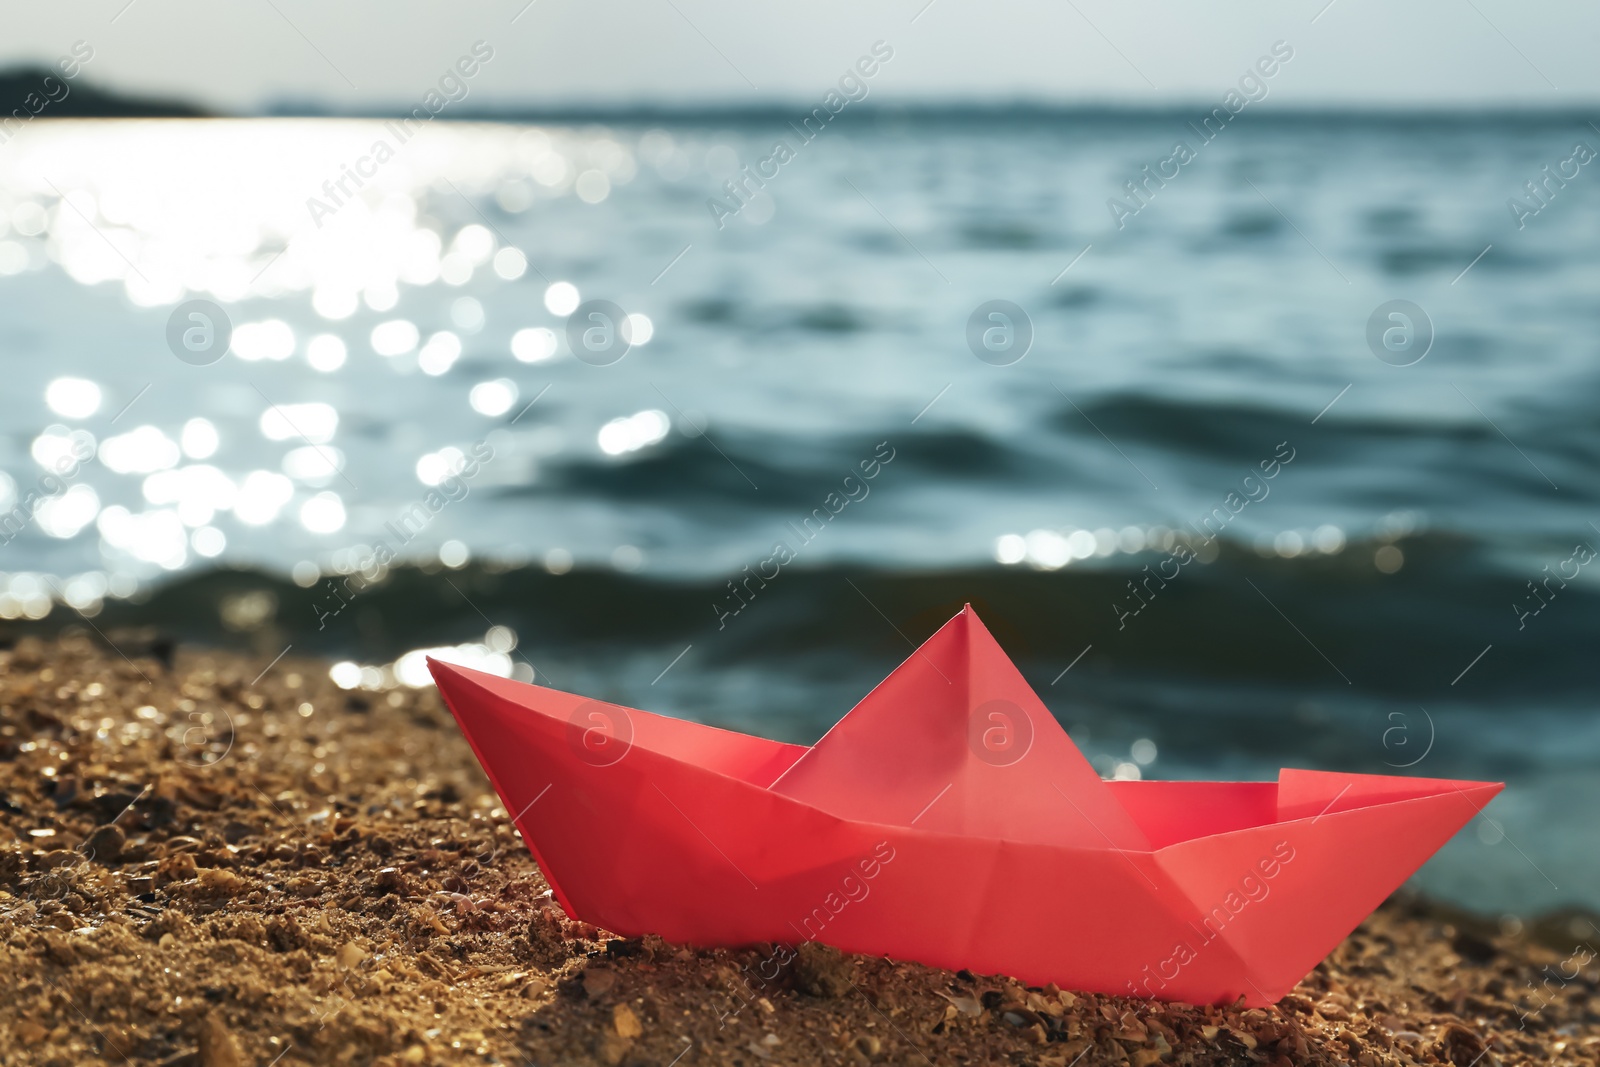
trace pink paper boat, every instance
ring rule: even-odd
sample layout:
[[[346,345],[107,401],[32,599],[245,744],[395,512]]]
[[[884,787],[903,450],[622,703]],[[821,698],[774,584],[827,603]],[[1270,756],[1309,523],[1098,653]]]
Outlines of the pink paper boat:
[[[670,941],[709,946],[816,940],[850,952],[877,954],[1082,990],[1201,1003],[1244,1001],[1258,1007],[1278,1000],[1502,788],[1502,784],[1283,769],[1276,783],[1102,781],[969,608],[941,628],[812,748],[775,742],[428,661],[440,689],[567,915],[624,935],[658,934]]]

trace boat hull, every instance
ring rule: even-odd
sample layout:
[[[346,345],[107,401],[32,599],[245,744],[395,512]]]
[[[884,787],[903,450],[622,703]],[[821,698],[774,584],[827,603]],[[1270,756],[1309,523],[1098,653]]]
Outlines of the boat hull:
[[[767,789],[806,750],[591,701],[442,664],[432,664],[441,691],[567,914],[623,935],[657,934],[672,942],[723,946],[815,940],[849,951],[1011,976],[1035,984],[1196,1003],[1277,1001],[1499,789],[1493,784],[1290,772],[1278,783],[1114,783],[1118,796],[1154,843],[1148,851],[1058,846],[949,834],[842,818]],[[1388,798],[1361,804],[1373,781],[1385,783]],[[1284,798],[1311,811],[1296,815]]]

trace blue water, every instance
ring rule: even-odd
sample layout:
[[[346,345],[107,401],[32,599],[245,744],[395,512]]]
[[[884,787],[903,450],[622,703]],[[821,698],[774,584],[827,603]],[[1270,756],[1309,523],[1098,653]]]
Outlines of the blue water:
[[[707,202],[787,133],[783,116],[574,127],[462,124],[427,129],[336,206],[322,189],[390,132],[370,121],[37,122],[0,151],[0,336],[8,376],[0,423],[0,503],[25,509],[0,548],[0,617],[158,624],[195,639],[324,653],[391,685],[407,651],[447,644],[562,688],[808,743],[969,599],[1093,760],[1108,776],[1264,778],[1286,765],[1508,781],[1508,790],[1417,877],[1422,889],[1494,913],[1600,903],[1600,729],[1593,714],[1600,503],[1597,342],[1600,204],[1589,169],[1527,192],[1597,135],[1579,118],[1241,117],[1140,203],[1123,188],[1193,135],[1183,115],[898,116],[847,111],[720,228]],[[566,311],[598,298],[649,320],[647,344],[581,361],[569,349]],[[166,339],[175,305],[212,299],[234,329],[233,350],[209,366],[180,361]],[[974,354],[967,320],[994,299],[1017,305],[1031,348]],[[1399,351],[1368,345],[1369,318],[1396,299],[1422,309],[1400,325]],[[58,484],[40,478],[73,441],[87,459]],[[363,568],[378,582],[337,598],[332,582]]]

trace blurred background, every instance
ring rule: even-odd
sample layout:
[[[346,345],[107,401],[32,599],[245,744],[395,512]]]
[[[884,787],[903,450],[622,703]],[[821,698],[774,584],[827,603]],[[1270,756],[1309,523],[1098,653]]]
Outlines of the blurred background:
[[[351,690],[427,684],[423,651],[617,702],[808,744],[968,600],[1106,777],[1273,778],[1281,765],[1508,781],[1509,789],[1416,878],[1425,892],[1505,919],[1600,902],[1600,721],[1594,714],[1600,532],[1599,196],[1600,78],[1588,54],[1600,12],[1577,4],[1431,0],[1396,11],[1366,0],[1197,8],[1141,3],[829,3],[753,8],[718,0],[588,4],[509,0],[449,13],[421,4],[112,2],[13,11],[0,50],[0,633],[89,629],[125,648],[230,645],[270,667],[284,654],[324,656]]]

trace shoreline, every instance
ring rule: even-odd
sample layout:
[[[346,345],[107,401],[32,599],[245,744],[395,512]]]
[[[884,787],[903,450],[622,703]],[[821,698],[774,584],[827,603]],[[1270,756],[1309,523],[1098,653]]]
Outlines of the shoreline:
[[[1529,920],[1519,928],[1415,897],[1393,897],[1275,1008],[1200,1007],[1023,987],[1001,976],[980,976],[804,945],[758,989],[741,976],[773,956],[772,946],[697,951],[650,938],[620,939],[564,917],[435,691],[343,691],[329,682],[326,662],[287,656],[264,672],[268,658],[182,647],[127,658],[80,637],[26,638],[0,653],[0,972],[14,977],[0,1019],[0,1063],[235,1065],[471,1063],[728,1064],[902,1063],[1131,1064],[1449,1064],[1600,1063],[1600,961],[1595,917],[1572,911]]]

